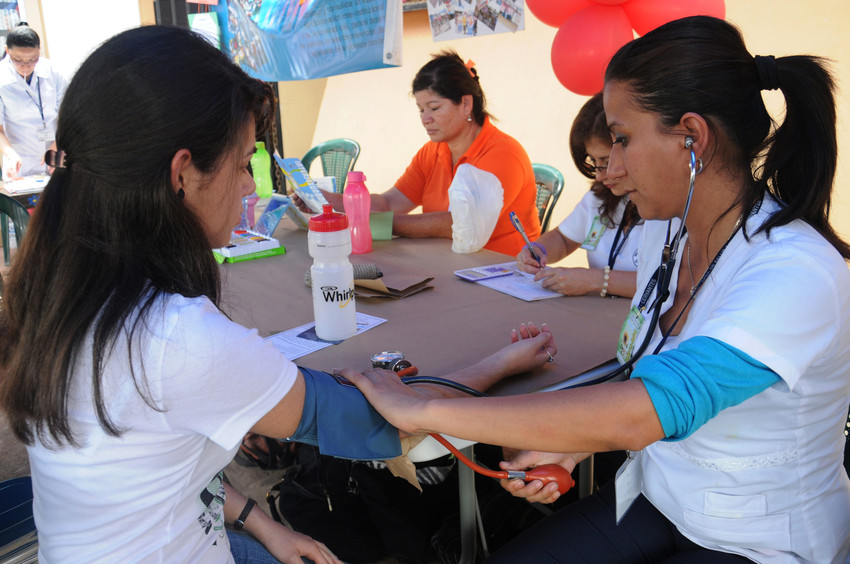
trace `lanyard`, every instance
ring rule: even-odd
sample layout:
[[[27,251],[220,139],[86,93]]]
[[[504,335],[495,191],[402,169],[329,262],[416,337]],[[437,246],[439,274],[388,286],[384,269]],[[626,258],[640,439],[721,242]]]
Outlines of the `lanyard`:
[[[611,248],[609,252],[608,262],[607,264],[609,268],[613,270],[616,259],[626,242],[631,231],[634,227],[634,223],[632,224],[624,231],[624,223],[622,220],[619,225]],[[618,242],[622,234],[623,238],[620,242],[618,247]]]
[[[44,116],[42,98],[40,88],[40,80],[36,75],[36,84],[38,95],[38,102],[34,99],[28,89],[25,90],[28,97],[38,109],[44,126],[46,126],[46,122]]]

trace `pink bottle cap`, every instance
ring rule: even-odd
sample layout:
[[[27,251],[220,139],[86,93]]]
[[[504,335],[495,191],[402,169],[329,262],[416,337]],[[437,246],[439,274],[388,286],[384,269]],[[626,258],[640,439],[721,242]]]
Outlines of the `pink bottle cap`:
[[[352,181],[357,182],[362,182],[366,180],[365,175],[360,171],[352,171],[347,173],[347,181],[350,182]]]

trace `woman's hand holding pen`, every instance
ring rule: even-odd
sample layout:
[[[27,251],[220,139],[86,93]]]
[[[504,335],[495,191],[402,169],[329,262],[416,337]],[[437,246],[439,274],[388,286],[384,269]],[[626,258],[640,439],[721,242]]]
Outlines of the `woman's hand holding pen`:
[[[535,274],[541,271],[547,265],[548,256],[545,248],[540,244],[536,242],[531,243],[537,256],[536,260],[531,254],[531,250],[527,246],[522,248],[516,258],[519,269],[524,272]]]

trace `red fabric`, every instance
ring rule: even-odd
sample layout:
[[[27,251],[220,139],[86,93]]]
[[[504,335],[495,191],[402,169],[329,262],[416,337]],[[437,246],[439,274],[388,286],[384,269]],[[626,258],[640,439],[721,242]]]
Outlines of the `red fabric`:
[[[496,226],[485,248],[513,256],[519,253],[524,243],[521,237],[513,227],[508,216],[510,211],[515,211],[531,240],[536,240],[540,235],[540,225],[536,205],[536,185],[530,159],[519,142],[499,130],[486,118],[483,127],[473,143],[453,168],[451,162],[451,153],[446,143],[427,142],[417,153],[404,173],[394,185],[416,205],[421,205],[423,212],[446,211],[449,205],[448,191],[458,165],[466,163],[494,174],[500,181],[504,192],[503,206]]]

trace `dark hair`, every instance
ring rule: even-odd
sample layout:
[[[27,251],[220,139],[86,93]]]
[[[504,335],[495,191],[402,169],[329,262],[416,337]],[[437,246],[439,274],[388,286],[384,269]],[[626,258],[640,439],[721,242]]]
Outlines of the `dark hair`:
[[[6,47],[11,49],[16,47],[31,48],[40,48],[40,40],[38,34],[24,22],[20,22],[17,26],[10,31],[6,38]]]
[[[490,115],[486,110],[486,99],[479,83],[479,79],[476,69],[472,67],[468,68],[458,54],[452,50],[444,50],[437,54],[418,71],[412,82],[412,92],[415,93],[429,89],[442,97],[450,100],[455,104],[459,104],[464,95],[471,95],[473,100],[472,116],[478,125],[483,125],[486,116]]]
[[[48,436],[60,443],[76,444],[68,421],[67,402],[71,373],[88,332],[93,340],[91,385],[99,424],[112,436],[122,432],[110,418],[103,399],[103,364],[116,340],[126,335],[131,357],[140,350],[145,315],[159,296],[170,293],[192,297],[205,296],[218,304],[220,275],[199,218],[185,205],[170,183],[170,162],[179,149],[189,149],[193,165],[204,174],[212,174],[245,143],[245,127],[254,117],[259,134],[270,126],[273,95],[269,86],[248,76],[200,36],[182,27],[146,26],[121,33],[101,45],[81,66],[70,83],[60,109],[56,138],[59,149],[67,152],[67,168],[56,168],[41,197],[6,284],[0,334],[0,404],[6,410],[16,436],[31,445],[35,432],[43,443]],[[142,374],[131,374],[139,393],[152,408],[157,408]]]
[[[590,189],[602,202],[598,210],[601,216],[608,219],[611,225],[617,225],[613,216],[623,196],[617,196],[601,182],[596,181],[595,169],[587,162],[588,155],[586,151],[586,144],[593,139],[597,139],[611,146],[612,142],[604,111],[602,92],[591,97],[581,108],[575,118],[571,127],[569,140],[571,156],[575,165],[581,174],[594,181]],[[635,210],[629,217],[623,216],[623,222],[628,223],[639,219]],[[631,211],[634,206],[629,206]]]
[[[662,127],[673,127],[686,112],[695,112],[706,120],[719,140],[711,155],[721,156],[724,164],[752,179],[743,187],[736,203],[742,204],[744,215],[767,191],[786,204],[757,230],[769,234],[771,229],[799,219],[805,220],[828,240],[846,259],[850,257],[850,246],[832,229],[828,219],[837,158],[833,81],[824,60],[813,56],[799,56],[754,58],[748,51],[739,30],[723,20],[706,16],[694,16],[670,22],[625,45],[614,56],[606,69],[605,82],[618,81],[628,86],[638,107],[657,114]],[[783,92],[786,104],[785,119],[778,127],[767,113],[760,90],[778,88]]]

